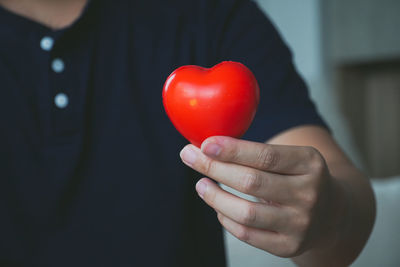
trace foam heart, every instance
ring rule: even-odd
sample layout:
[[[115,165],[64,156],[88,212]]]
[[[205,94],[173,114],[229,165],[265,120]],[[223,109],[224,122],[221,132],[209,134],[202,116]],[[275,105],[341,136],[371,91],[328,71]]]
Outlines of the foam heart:
[[[193,144],[199,147],[206,138],[217,135],[229,136],[238,138],[242,136],[249,127],[255,115],[259,100],[259,87],[254,75],[247,67],[240,63],[229,61],[225,61],[209,69],[193,65],[183,66],[175,70],[167,79],[164,85],[163,92],[163,104],[168,116],[177,130],[187,139]]]

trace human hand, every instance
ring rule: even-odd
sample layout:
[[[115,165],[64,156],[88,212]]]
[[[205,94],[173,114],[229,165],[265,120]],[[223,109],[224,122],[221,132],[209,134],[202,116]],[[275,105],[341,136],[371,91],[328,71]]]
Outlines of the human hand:
[[[328,246],[334,239],[334,233],[340,219],[340,212],[339,201],[335,202],[335,197],[340,196],[340,189],[330,174],[324,159],[316,149],[309,147],[274,145],[246,141],[227,137],[218,136],[211,137],[204,141],[200,149],[192,145],[187,145],[181,152],[181,158],[186,165],[216,181],[244,193],[258,198],[260,202],[252,202],[234,195],[222,189],[215,183],[207,178],[203,178],[196,184],[196,189],[200,197],[210,206],[216,210],[219,221],[228,231],[239,239],[253,246],[264,250],[281,257],[292,257],[300,255],[309,249],[318,245]]]

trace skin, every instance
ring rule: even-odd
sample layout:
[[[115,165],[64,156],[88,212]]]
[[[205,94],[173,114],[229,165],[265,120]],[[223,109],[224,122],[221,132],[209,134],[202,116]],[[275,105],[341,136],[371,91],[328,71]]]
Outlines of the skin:
[[[251,245],[281,257],[290,257],[298,266],[348,266],[355,260],[364,246],[371,232],[375,217],[375,199],[368,179],[353,165],[326,130],[320,127],[303,125],[281,133],[265,143],[259,143],[219,136],[209,138],[202,143],[201,149],[189,144],[181,152],[181,158],[185,164],[210,178],[203,178],[196,184],[196,190],[201,198],[216,211],[216,215],[223,227],[239,239]],[[223,190],[212,180],[258,198],[258,203],[246,200]]]
[[[0,0],[0,6],[10,11],[44,25],[54,30],[64,28],[70,26],[81,14],[88,0],[17,0]]]
[[[375,199],[368,179],[352,164],[327,131],[320,127],[304,125],[281,133],[265,143],[257,143],[226,137],[211,137],[204,141],[200,149],[190,144],[180,152],[183,163],[210,178],[202,178],[195,187],[200,197],[216,211],[216,215],[222,226],[239,239],[253,246],[282,257],[289,257],[300,266],[348,266],[354,261],[364,246],[370,234],[375,218]],[[0,5],[8,10],[54,29],[68,27],[80,16],[87,0],[0,0]],[[249,201],[222,190],[215,182],[221,183],[257,198],[258,202]]]

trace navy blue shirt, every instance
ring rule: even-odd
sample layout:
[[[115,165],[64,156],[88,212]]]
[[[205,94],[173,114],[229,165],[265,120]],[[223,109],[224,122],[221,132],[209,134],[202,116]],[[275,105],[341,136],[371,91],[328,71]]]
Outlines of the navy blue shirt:
[[[269,21],[253,2],[242,0],[153,0],[139,1],[123,0],[107,1],[97,0],[89,2],[80,18],[69,27],[55,31],[45,26],[0,8],[0,266],[163,266],[220,267],[225,265],[222,232],[214,211],[203,203],[194,190],[194,184],[200,176],[182,164],[178,155],[186,142],[174,128],[163,110],[161,92],[165,79],[177,67],[188,64],[210,67],[224,60],[240,61],[252,70],[257,78],[261,89],[260,106],[254,122],[244,138],[256,141],[263,141],[288,128],[306,124],[324,125],[308,97],[305,85],[294,69],[290,53]]]

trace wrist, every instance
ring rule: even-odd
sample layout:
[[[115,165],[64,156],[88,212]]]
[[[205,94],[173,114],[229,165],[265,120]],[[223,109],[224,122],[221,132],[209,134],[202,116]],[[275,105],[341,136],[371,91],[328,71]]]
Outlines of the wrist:
[[[334,177],[330,177],[330,179],[327,192],[325,196],[325,202],[324,211],[322,212],[324,220],[321,224],[318,234],[310,248],[310,252],[313,251],[323,253],[327,251],[333,251],[341,242],[348,231],[349,225],[351,220],[350,216],[351,214],[350,210],[351,200],[351,195],[346,185],[341,183],[342,182]]]
[[[325,220],[318,234],[319,238],[316,238],[314,244],[306,251],[303,254],[291,259],[299,266],[320,266],[330,261],[331,266],[344,266],[341,264],[335,264],[334,261],[338,260],[337,250],[340,250],[341,243],[347,234],[351,220],[350,216],[351,214],[350,210],[351,196],[347,187],[334,177],[330,177],[329,188],[325,197],[326,197],[327,204],[325,207],[324,215]]]
[[[351,221],[351,209],[352,197],[346,184],[342,181],[333,177],[332,179],[333,189],[333,194],[331,195],[332,207],[332,213],[328,231],[330,231],[330,235],[328,235],[331,239],[329,243],[330,244],[330,248],[335,247],[340,244],[340,243],[347,234]]]

